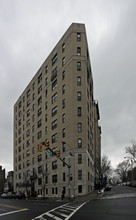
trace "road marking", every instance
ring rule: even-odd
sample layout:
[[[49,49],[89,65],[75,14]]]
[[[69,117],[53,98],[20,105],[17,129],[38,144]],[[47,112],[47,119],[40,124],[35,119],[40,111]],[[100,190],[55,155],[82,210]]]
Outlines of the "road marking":
[[[20,210],[8,212],[6,213],[0,214],[0,217],[6,215],[12,214],[24,211],[29,210],[27,209],[20,209]]]
[[[20,210],[25,208],[15,207],[17,206],[4,205],[0,204],[1,207],[13,208],[14,209],[19,209]]]
[[[59,206],[47,212],[42,214],[43,215],[38,216],[31,220],[41,219],[39,220],[44,220],[49,217],[56,220],[67,220],[84,205],[87,203],[85,201],[84,203],[80,204],[82,203],[72,206],[73,205],[69,205],[69,203]],[[68,215],[61,212],[65,212],[67,208],[68,212],[69,210],[70,212]],[[60,210],[62,211],[59,211]]]

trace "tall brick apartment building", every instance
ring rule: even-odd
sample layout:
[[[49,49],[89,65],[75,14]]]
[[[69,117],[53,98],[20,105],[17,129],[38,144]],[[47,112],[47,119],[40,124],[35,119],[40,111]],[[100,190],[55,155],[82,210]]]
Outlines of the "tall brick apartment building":
[[[74,196],[87,194],[94,189],[95,179],[97,179],[97,170],[100,165],[101,155],[101,129],[98,123],[100,118],[99,113],[98,102],[94,100],[93,81],[87,41],[86,33],[84,24],[73,23],[62,37],[35,75],[17,101],[14,106],[14,191],[27,191],[27,194],[36,194],[49,197],[60,197],[63,189],[65,190],[65,196]],[[46,150],[45,145],[46,141],[49,141],[49,148],[52,150]],[[55,154],[59,149],[60,157]],[[43,150],[38,150],[39,145]]]

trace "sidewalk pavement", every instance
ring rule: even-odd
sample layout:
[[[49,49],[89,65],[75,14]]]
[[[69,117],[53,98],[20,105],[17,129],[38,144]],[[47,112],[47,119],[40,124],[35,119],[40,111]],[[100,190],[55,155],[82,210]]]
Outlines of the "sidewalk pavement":
[[[69,199],[69,198],[60,199],[56,197],[57,198],[50,198],[44,199],[32,198],[34,199],[30,198],[28,199],[31,200],[37,200],[45,202],[45,201],[48,202],[55,202],[53,201],[60,202],[84,202],[93,200],[97,200],[101,198],[103,195],[104,191],[103,189],[99,191],[97,190],[96,190],[92,192],[87,195],[75,197]]]

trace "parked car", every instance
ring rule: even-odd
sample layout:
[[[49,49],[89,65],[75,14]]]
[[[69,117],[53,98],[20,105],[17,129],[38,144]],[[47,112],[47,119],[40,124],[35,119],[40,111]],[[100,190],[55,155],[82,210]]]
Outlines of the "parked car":
[[[110,191],[112,188],[110,184],[106,184],[105,189],[105,191]]]
[[[134,187],[136,187],[136,180],[134,180],[130,182],[129,186]]]
[[[21,192],[16,194],[16,198],[21,199],[25,199],[26,197],[24,193]]]
[[[1,196],[1,198],[8,198],[7,193],[2,193]]]

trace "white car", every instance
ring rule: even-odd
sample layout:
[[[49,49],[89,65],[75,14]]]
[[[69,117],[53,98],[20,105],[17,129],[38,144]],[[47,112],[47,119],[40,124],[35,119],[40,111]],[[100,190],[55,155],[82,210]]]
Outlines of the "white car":
[[[1,198],[7,198],[7,196],[8,198],[7,193],[3,193],[1,196]]]

